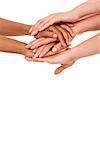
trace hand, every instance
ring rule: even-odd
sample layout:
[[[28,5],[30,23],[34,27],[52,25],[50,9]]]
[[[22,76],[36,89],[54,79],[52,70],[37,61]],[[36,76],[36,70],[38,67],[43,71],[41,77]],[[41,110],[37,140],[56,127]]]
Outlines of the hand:
[[[67,50],[66,52],[66,50],[58,54],[56,54],[52,56],[41,58],[34,58],[33,56],[33,61],[46,62],[52,64],[63,64],[55,70],[55,74],[59,74],[60,73],[67,68],[73,65],[75,62],[76,61],[74,57],[71,56],[71,50]]]
[[[58,36],[58,40],[61,42],[56,44],[55,44],[52,50],[52,51],[57,52],[59,52],[63,47],[64,45],[64,49],[66,46],[66,49],[68,45],[69,46],[71,41],[74,37],[75,36],[73,31],[72,28],[74,25],[70,24],[61,24],[57,25],[54,25],[49,28],[45,31],[39,32],[35,37],[40,39],[33,41],[29,43],[26,47],[27,48],[35,49],[43,45],[47,44],[51,42],[54,42],[53,38],[57,38]],[[51,37],[46,39],[44,37]]]
[[[25,55],[25,59],[28,61],[32,61],[34,58],[39,57],[42,55],[44,55],[45,52],[45,57],[51,56],[55,54],[57,54],[57,52],[50,51],[50,49],[53,45],[53,43],[50,43],[50,44],[43,46],[39,47],[37,51],[35,50],[33,51],[29,49],[30,50],[26,49],[28,50],[23,54]],[[42,49],[43,49],[43,50],[42,51]]]
[[[42,31],[54,24],[57,23],[64,22],[68,22],[72,23],[77,21],[78,18],[76,14],[75,16],[75,12],[73,17],[73,14],[70,10],[69,12],[58,13],[52,14],[44,18],[39,20],[30,30],[29,32],[32,32],[33,35],[35,35],[40,31]]]
[[[34,52],[33,51],[29,49],[25,49],[24,53],[22,54],[24,55],[26,60],[31,61],[33,60]]]
[[[31,42],[27,45],[26,44],[26,48],[33,50],[34,54],[35,52],[34,58],[36,58],[41,57],[39,58],[43,57],[50,51],[55,52],[53,54],[61,52],[63,48],[60,42],[57,41],[57,39],[49,38],[41,38],[36,40],[35,40]],[[66,49],[67,51],[67,46]]]
[[[44,45],[46,45],[50,43],[53,43],[58,40],[55,38],[39,38],[39,39],[32,41],[27,45],[26,44],[26,48],[31,49],[33,50],[38,48]]]
[[[33,59],[36,58],[40,57],[38,58],[40,58],[44,56],[45,56],[49,53],[49,54],[49,56],[52,55],[56,54],[54,53],[55,52],[51,53],[48,52],[52,52],[51,49],[53,49],[51,48],[55,45],[54,41],[53,43],[50,43],[46,45],[44,45],[32,51],[35,53]]]
[[[39,32],[37,35],[35,35],[36,38],[45,37],[58,38],[58,39],[62,45],[64,47],[68,46],[74,37],[75,35],[73,30],[74,24],[70,24],[66,23],[68,24],[56,24],[52,26],[50,26],[47,30]]]

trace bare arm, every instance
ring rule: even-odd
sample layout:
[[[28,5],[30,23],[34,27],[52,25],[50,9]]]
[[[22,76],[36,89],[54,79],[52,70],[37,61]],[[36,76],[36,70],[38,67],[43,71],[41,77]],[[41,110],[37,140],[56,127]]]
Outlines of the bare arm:
[[[98,30],[100,30],[100,14],[93,16],[89,18],[83,20],[76,23],[75,22],[75,26],[73,28],[72,26],[74,34],[77,35],[75,34],[80,34],[84,32]]]
[[[67,12],[59,13],[52,14],[47,17],[44,18],[38,21],[30,30],[30,32],[34,35],[38,33],[40,31],[42,31],[52,25],[56,23],[63,22],[76,22],[82,18],[86,17],[90,15],[92,15],[96,13],[100,13],[100,0],[90,0],[88,1],[87,1],[76,7],[72,10]]]
[[[76,15],[78,18],[77,17],[78,20],[83,17],[86,16],[96,13],[100,13],[100,0],[87,0],[89,1],[85,2],[78,6],[73,9],[72,12],[73,16],[75,13]]]
[[[27,44],[11,39],[10,39],[0,35],[0,51],[3,52],[15,53],[24,55],[28,57],[32,57],[32,51],[25,48],[25,45]]]
[[[72,58],[74,58],[76,60],[80,58],[85,57],[92,55],[99,54],[100,52],[100,34],[97,34],[97,35],[89,39],[75,47],[70,50],[72,51],[69,52]]]
[[[67,51],[62,52],[53,56],[41,58],[35,58],[32,60],[38,61],[51,63],[49,64],[62,64],[59,68],[58,67],[55,73],[57,74],[61,72],[68,67],[69,67],[77,60],[83,57],[91,56],[92,55],[99,54],[100,52],[100,34],[97,34],[97,35],[88,40],[87,40],[79,45]]]
[[[29,25],[24,24],[15,22],[0,18],[0,33],[1,35],[10,36],[16,36],[25,35],[29,35],[29,30],[31,26]]]

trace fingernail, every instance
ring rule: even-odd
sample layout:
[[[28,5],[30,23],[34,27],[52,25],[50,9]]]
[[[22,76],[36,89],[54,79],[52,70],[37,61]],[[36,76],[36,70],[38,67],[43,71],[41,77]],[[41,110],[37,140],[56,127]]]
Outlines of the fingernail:
[[[38,31],[36,30],[34,30],[31,34],[32,36],[36,35]]]
[[[40,28],[37,30],[41,31],[44,29]]]
[[[32,30],[31,28],[29,31],[29,34]]]
[[[53,34],[53,37],[56,38],[57,38],[57,34]]]
[[[57,48],[53,48],[52,51],[55,52],[57,51]]]
[[[24,46],[27,48],[30,46],[28,45]]]

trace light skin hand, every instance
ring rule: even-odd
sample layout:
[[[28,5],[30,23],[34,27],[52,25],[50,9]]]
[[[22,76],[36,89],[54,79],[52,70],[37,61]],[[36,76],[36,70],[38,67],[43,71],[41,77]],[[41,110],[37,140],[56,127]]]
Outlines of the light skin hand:
[[[60,24],[56,24],[52,26],[47,29],[47,30],[40,32],[36,35],[34,36],[37,38],[43,37],[47,37],[58,38],[58,39],[64,48],[65,47],[68,45],[69,45],[70,41],[71,41],[71,37],[73,37],[73,32],[71,28],[73,25],[71,24],[66,24],[64,25]]]
[[[42,31],[49,27],[50,26],[56,23],[63,22],[72,22],[70,23],[76,22],[82,18],[88,15],[90,15],[94,13],[99,13],[100,11],[100,1],[98,0],[94,0],[96,1],[88,1],[78,6],[72,10],[68,12],[60,13],[58,13],[52,14],[44,18],[39,20],[30,30],[30,33],[31,31],[34,35],[38,33],[38,31]]]
[[[71,22],[72,23],[77,21],[76,15],[74,18],[73,16],[70,10],[69,12],[68,12],[58,13],[52,14],[44,18],[39,20],[30,30],[31,33],[32,31],[32,35],[36,35],[39,31],[42,31],[46,29],[52,25],[56,23],[65,22]]]
[[[49,44],[44,46],[44,47],[42,46],[42,48],[45,48],[45,51],[42,51],[42,53],[45,53],[45,54],[41,54],[41,55],[45,55],[45,57],[52,56],[58,53],[57,52],[50,51],[51,48],[53,45]],[[32,61],[33,59],[28,57],[29,56],[25,57],[27,61],[28,60],[28,61]],[[36,57],[35,55],[38,50],[35,50],[33,51],[33,57],[35,56]],[[37,56],[41,58],[40,56]],[[52,43],[53,44],[53,43]],[[49,49],[49,50],[48,50]],[[47,51],[48,51],[48,52]],[[42,57],[43,57],[43,56]]]
[[[31,49],[33,50],[38,48],[39,47],[43,46],[44,45],[48,45],[46,44],[52,43],[58,40],[55,38],[40,38],[38,39],[33,41],[29,43],[26,47],[26,48]]]
[[[100,30],[100,21],[99,17],[100,19],[100,14],[96,14],[96,15],[93,16],[93,15],[90,17],[83,20],[79,21],[75,23],[73,24],[75,25],[69,24],[65,25],[67,24],[61,24],[60,27],[64,28],[67,32],[66,37],[69,42],[70,43],[75,36],[84,32],[98,30]],[[54,46],[53,51],[57,51],[56,46]],[[58,31],[58,33],[56,32],[56,34],[58,34],[57,36],[61,37],[60,36]],[[55,29],[54,27],[53,30],[51,30],[55,32],[54,28]],[[59,52],[59,48],[58,46],[58,50]],[[70,28],[67,27],[70,26]],[[61,50],[61,45],[60,48]],[[46,32],[45,30],[44,32]],[[42,33],[41,31],[40,33]],[[68,35],[68,39],[67,37]],[[58,38],[60,39],[62,38]]]
[[[100,34],[97,34],[97,35],[88,40],[87,40],[79,45],[67,51],[62,52],[53,56],[41,58],[35,58],[32,60],[36,61],[47,62],[51,64],[63,64],[55,71],[57,71],[56,74],[62,72],[65,68],[70,66],[77,60],[83,57],[91,56],[92,55],[99,54],[100,52]]]
[[[96,30],[99,30],[100,28],[100,21],[99,17],[100,19],[100,14],[96,14],[98,15],[91,16],[91,17],[80,21],[74,24],[74,26],[71,25],[70,27],[72,31],[72,32],[70,30],[69,34],[71,32],[71,36],[73,34],[75,36],[84,32]],[[61,43],[56,43],[58,44],[55,44],[52,50],[54,52],[60,52],[63,47],[62,47]],[[66,27],[66,24],[59,25],[61,26],[61,27],[66,29],[68,32],[69,27],[68,29],[68,24]],[[72,38],[73,37],[69,36],[70,37],[69,41],[73,40],[72,39]],[[53,29],[55,29],[54,27]],[[44,32],[46,32],[45,30]],[[43,32],[39,32],[41,33]],[[44,34],[40,34],[42,35]]]
[[[28,48],[34,49],[41,46],[45,44],[47,44],[51,42],[53,42],[53,40],[51,40],[55,37],[56,38],[58,38],[59,42],[60,43],[55,44],[54,49],[53,47],[52,51],[60,51],[60,49],[64,47],[65,48],[67,48],[69,45],[72,39],[73,33],[72,29],[70,28],[74,26],[71,24],[63,24],[65,25],[60,24],[58,25],[54,25],[49,28],[46,30],[38,33],[35,37],[40,39],[31,42],[25,47]],[[47,39],[48,42],[45,41],[47,40],[43,38],[48,36],[49,37],[51,37]],[[52,39],[51,38],[52,36]]]
[[[57,43],[53,44],[52,49],[53,52],[58,53],[63,49],[62,43],[63,45],[64,43],[67,50],[67,46],[66,44],[70,42],[72,40],[73,32],[71,28],[72,27],[74,26],[71,24],[58,24],[60,25],[56,25],[52,26],[45,31],[39,32],[37,35],[39,39],[33,41],[29,43],[26,47],[26,48],[33,49],[33,52],[36,53],[34,57],[36,58],[37,57],[44,57],[47,52],[51,51],[51,47],[49,48],[48,49],[48,44],[56,41],[56,42]],[[47,32],[48,36],[50,35],[50,37],[54,35],[53,33],[56,33],[54,34],[58,36],[55,36],[59,38],[58,39],[60,42],[58,42],[57,39],[52,38],[44,38]]]

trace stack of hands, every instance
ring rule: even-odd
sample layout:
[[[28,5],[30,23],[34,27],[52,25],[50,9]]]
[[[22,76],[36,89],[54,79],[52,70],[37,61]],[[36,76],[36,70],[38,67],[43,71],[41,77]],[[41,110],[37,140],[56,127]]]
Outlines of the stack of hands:
[[[57,23],[59,24],[55,24],[47,28],[46,30],[38,32],[38,33],[34,30],[37,25],[37,24],[30,29],[29,32],[31,32],[31,35],[34,35],[36,38],[37,39],[31,42],[27,45],[26,44],[26,48],[33,50],[33,57],[31,58],[27,57],[25,58],[29,61],[33,61],[46,62],[53,64],[63,64],[54,72],[57,74],[61,72],[61,71],[67,67],[72,65],[75,61],[76,60],[70,60],[70,58],[66,65],[66,57],[64,61],[63,56],[64,54],[65,56],[65,52],[70,50],[69,47],[73,38],[75,37],[75,34],[73,30],[74,24],[62,23]]]
[[[72,41],[74,37],[78,34],[80,34],[86,31],[99,30],[100,28],[100,1],[98,0],[96,1],[92,0],[94,1],[89,1],[79,6],[73,10],[69,12],[52,14],[44,18],[39,20],[36,24],[31,27],[29,31],[31,35],[36,37],[36,40],[33,41],[29,43],[26,47],[27,48],[33,50],[33,55],[32,60],[41,62],[47,62],[53,64],[61,64],[61,66],[60,67],[56,69],[55,74],[58,74],[68,67],[69,67],[75,63],[75,61],[81,57],[85,57],[86,56],[95,54],[100,52],[100,48],[99,44],[100,40],[100,33],[96,36],[74,48],[70,48],[71,41]],[[27,56],[26,58],[27,60],[31,60]],[[81,10],[82,7],[87,9]],[[97,51],[94,50],[98,49],[97,50]]]
[[[16,41],[12,41],[12,49],[14,48],[17,50],[10,50],[11,52],[15,52],[20,53],[25,55],[26,60],[31,61],[46,62],[52,64],[61,64],[59,65],[61,66],[56,69],[55,74],[59,74],[60,73],[65,69],[71,66],[75,63],[75,61],[83,57],[84,57],[100,53],[100,34],[98,34],[90,39],[86,41],[85,41],[77,46],[72,48],[70,48],[71,43],[75,36],[84,32],[91,31],[100,30],[100,0],[90,0],[86,2],[77,7],[70,11],[62,13],[58,13],[50,15],[44,18],[39,20],[35,25],[31,26],[31,25],[20,24],[16,23],[18,25],[12,24],[16,26],[16,32],[18,33],[15,33],[15,28],[12,29],[13,34],[10,34],[10,31],[7,33],[2,32],[2,28],[4,28],[4,25],[1,29],[1,35],[20,35],[24,34],[31,35],[35,37],[35,40],[27,44],[23,43],[16,43]],[[0,36],[1,42],[5,37],[4,36]],[[8,42],[11,42],[10,39],[5,39],[7,43]],[[1,43],[1,47],[2,49],[2,45]],[[18,48],[20,49],[18,52]],[[6,49],[3,51],[7,51]]]

